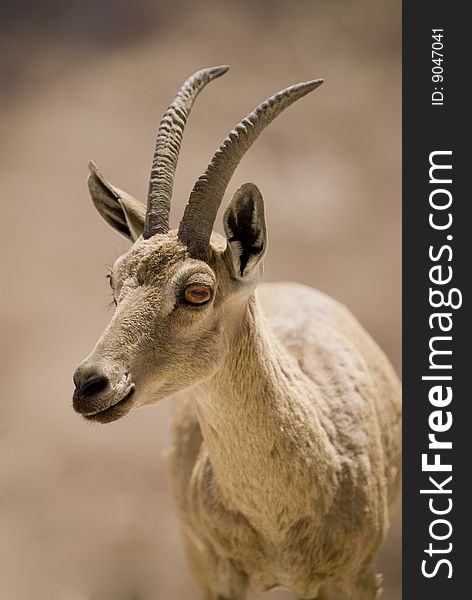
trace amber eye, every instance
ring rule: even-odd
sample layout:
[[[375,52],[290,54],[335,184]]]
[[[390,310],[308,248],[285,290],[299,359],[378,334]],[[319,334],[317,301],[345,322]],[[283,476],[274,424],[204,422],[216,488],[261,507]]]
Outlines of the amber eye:
[[[212,293],[211,287],[200,285],[189,285],[185,290],[184,295],[185,301],[191,304],[203,304],[210,300]]]

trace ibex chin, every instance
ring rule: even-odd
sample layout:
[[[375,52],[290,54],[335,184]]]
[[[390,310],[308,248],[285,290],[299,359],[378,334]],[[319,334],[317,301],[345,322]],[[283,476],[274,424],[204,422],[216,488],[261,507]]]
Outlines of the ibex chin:
[[[130,410],[171,397],[174,404],[173,433],[170,464],[172,488],[192,573],[207,600],[242,600],[249,586],[258,593],[282,585],[304,599],[324,598],[375,599],[381,590],[373,565],[388,528],[389,512],[400,483],[400,383],[384,354],[345,307],[321,293],[302,285],[285,283],[258,285],[267,244],[263,197],[255,185],[247,182],[237,190],[224,215],[225,239],[211,231],[229,180],[243,156],[268,124],[294,102],[318,87],[322,80],[304,82],[284,89],[259,105],[230,132],[193,188],[178,230],[169,230],[169,215],[174,175],[185,124],[196,97],[206,84],[226,72],[225,66],[201,70],[185,81],[160,123],[151,173],[147,206],[107,182],[92,163],[88,183],[93,202],[104,219],[135,244],[116,261],[109,275],[116,305],[114,316],[89,356],[82,362],[75,374],[74,409],[90,422],[109,423],[126,415]]]

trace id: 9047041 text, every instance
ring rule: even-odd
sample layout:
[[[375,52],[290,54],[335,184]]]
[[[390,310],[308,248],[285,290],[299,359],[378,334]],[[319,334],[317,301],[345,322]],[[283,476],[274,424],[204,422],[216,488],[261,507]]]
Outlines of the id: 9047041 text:
[[[444,106],[444,69],[443,65],[444,59],[444,44],[443,40],[444,36],[443,29],[432,29],[432,50],[431,54],[432,60],[432,77],[433,89],[431,99],[432,106]]]

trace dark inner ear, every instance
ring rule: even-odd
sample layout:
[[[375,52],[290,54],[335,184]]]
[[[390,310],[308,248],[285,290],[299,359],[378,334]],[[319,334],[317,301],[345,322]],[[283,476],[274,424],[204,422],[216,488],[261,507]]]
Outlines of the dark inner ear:
[[[263,240],[261,239],[260,232],[255,225],[254,220],[255,203],[253,197],[251,196],[245,198],[243,202],[240,201],[237,210],[230,211],[227,217],[227,224],[232,234],[228,240],[230,243],[237,242],[241,245],[240,263],[239,267],[240,275],[243,276],[244,271],[251,257],[260,254],[263,250]]]
[[[89,190],[94,204],[101,215],[112,227],[121,233],[131,241],[135,241],[143,232],[145,216],[145,206],[140,202],[122,190],[111,185],[103,176],[94,164],[90,163],[89,167],[90,173],[88,180]]]
[[[224,215],[224,223],[228,244],[228,249],[236,274],[240,277],[247,276],[261,260],[265,252],[266,232],[263,198],[261,194],[255,185],[251,183],[245,183],[237,190]]]
[[[122,208],[119,202],[119,197],[110,184],[109,185],[95,166],[91,165],[88,183],[92,199],[99,212],[106,221],[114,228],[127,237],[130,235],[129,228]]]

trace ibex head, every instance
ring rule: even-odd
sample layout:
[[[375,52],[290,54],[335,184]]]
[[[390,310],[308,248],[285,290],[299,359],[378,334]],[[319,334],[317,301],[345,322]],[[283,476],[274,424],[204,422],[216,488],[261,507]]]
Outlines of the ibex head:
[[[75,389],[73,403],[75,410],[89,420],[106,423],[124,416],[132,408],[156,402],[191,386],[214,373],[224,359],[232,330],[240,324],[246,301],[253,291],[262,269],[262,261],[266,248],[266,228],[262,196],[254,183],[243,184],[235,194],[224,215],[224,227],[227,239],[212,233],[215,218],[230,178],[243,156],[266,126],[288,106],[320,85],[322,80],[309,81],[287,88],[262,103],[230,132],[193,188],[178,231],[169,231],[169,215],[174,175],[185,124],[196,96],[208,82],[226,72],[226,66],[200,70],[185,82],[164,115],[159,128],[150,180],[147,207],[126,193],[108,183],[94,165],[90,165],[89,188],[95,206],[106,221],[135,244],[116,261],[109,276],[116,304],[115,314],[91,353],[81,364],[74,375]]]

